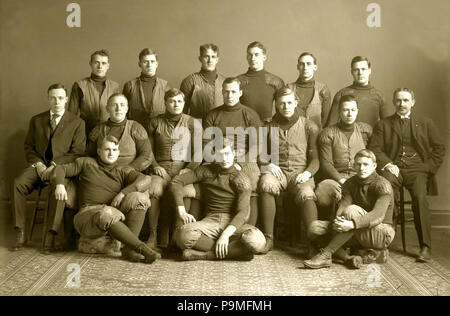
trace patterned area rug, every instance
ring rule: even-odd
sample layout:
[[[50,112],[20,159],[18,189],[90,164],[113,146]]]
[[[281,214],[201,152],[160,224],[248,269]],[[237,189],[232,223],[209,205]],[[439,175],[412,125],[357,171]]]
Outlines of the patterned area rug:
[[[414,258],[403,254],[397,243],[392,246],[388,263],[381,265],[368,265],[359,270],[350,270],[336,263],[330,269],[310,270],[304,269],[302,265],[303,256],[299,251],[275,249],[265,256],[257,256],[250,262],[209,262],[203,261],[183,262],[172,259],[162,259],[150,265],[128,262],[119,258],[82,254],[77,252],[59,253],[47,256],[32,248],[27,248],[20,252],[10,253],[4,248],[0,248],[0,295],[115,295],[198,296],[229,296],[242,295],[246,296],[347,295],[377,296],[382,295],[396,296],[411,295],[450,295],[450,264],[447,257],[435,255],[430,263],[424,264],[415,263]],[[79,268],[79,278],[75,277]]]

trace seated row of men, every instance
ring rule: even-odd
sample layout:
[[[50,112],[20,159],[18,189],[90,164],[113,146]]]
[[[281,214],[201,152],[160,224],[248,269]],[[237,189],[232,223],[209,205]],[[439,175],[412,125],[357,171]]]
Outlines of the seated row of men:
[[[275,198],[285,191],[292,195],[311,242],[311,260],[305,261],[305,266],[315,268],[330,266],[332,253],[352,267],[358,268],[362,261],[386,261],[388,247],[395,233],[392,227],[394,200],[391,184],[376,172],[378,158],[380,171],[397,189],[402,182],[411,191],[416,226],[421,248],[418,260],[427,262],[431,244],[426,199],[427,184],[441,163],[445,151],[436,128],[431,120],[412,116],[411,110],[415,103],[413,90],[403,88],[395,90],[394,97],[397,113],[378,123],[373,134],[370,125],[356,121],[359,110],[358,100],[352,95],[343,96],[339,103],[339,122],[322,130],[312,121],[300,114],[295,90],[284,86],[276,92],[276,113],[268,124],[267,144],[274,160],[250,161],[251,137],[247,137],[244,153],[240,152],[236,141],[216,142],[211,164],[201,164],[201,160],[189,159],[196,155],[195,145],[185,159],[174,159],[180,135],[174,136],[177,127],[185,127],[193,141],[199,132],[193,117],[183,113],[185,96],[179,89],[171,89],[165,93],[165,113],[149,120],[147,130],[137,122],[127,119],[128,101],[123,94],[112,94],[107,103],[108,120],[96,126],[90,133],[87,147],[90,154],[96,158],[77,158],[85,155],[85,122],[64,109],[68,98],[63,85],[55,84],[48,88],[50,109],[32,118],[25,144],[27,161],[31,164],[14,182],[14,207],[17,241],[14,250],[20,249],[25,244],[25,199],[41,182],[51,180],[56,185],[55,194],[50,195],[49,210],[50,229],[47,234],[44,251],[48,252],[55,248],[55,236],[61,232],[61,219],[72,177],[78,177],[78,212],[72,222],[80,235],[79,250],[90,251],[96,248],[95,241],[106,234],[124,243],[122,254],[130,260],[152,262],[159,257],[156,247],[158,227],[168,229],[169,213],[164,216],[165,225],[158,219],[164,190],[168,193],[166,210],[175,209],[178,223],[173,239],[187,260],[235,258],[247,260],[257,253],[267,253],[273,246],[273,232],[276,209]],[[203,122],[203,130],[216,126],[225,136],[229,127],[259,127],[263,125],[257,112],[239,102],[243,93],[239,78],[226,78],[222,87],[224,104],[210,111]],[[343,250],[354,240],[364,247],[379,250],[363,256],[351,255]],[[314,240],[322,235],[332,236],[331,243],[314,257]],[[147,213],[150,233],[147,242],[139,241],[139,235]],[[317,205],[330,210],[326,220],[319,220]],[[198,213],[198,199],[204,204],[205,216]],[[270,148],[273,138],[278,138],[278,148]],[[409,121],[402,123],[401,115],[409,117]],[[195,142],[180,142],[190,148]],[[368,142],[375,154],[366,149]],[[149,175],[142,174],[150,165]],[[255,227],[259,216],[259,229]],[[319,185],[315,187],[314,175]],[[202,184],[193,188],[192,183]],[[334,216],[335,205],[339,205]]]

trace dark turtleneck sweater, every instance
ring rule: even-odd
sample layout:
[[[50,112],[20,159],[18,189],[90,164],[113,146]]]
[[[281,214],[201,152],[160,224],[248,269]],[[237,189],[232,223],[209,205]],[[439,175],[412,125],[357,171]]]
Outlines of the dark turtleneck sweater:
[[[275,87],[266,83],[265,76],[267,72],[264,69],[259,71],[255,71],[249,68],[245,76],[249,82],[242,87],[243,94],[240,100],[241,103],[255,110],[263,121],[271,118],[273,114],[273,103],[276,91]]]
[[[99,92],[100,96],[105,88],[105,84],[107,77],[103,77],[95,76],[97,75],[91,73],[90,77],[92,80],[96,89]],[[77,100],[76,104],[78,104],[78,100],[82,99],[84,95],[81,89],[78,85],[76,81],[72,87],[71,95],[70,96],[70,100]],[[74,102],[70,102],[68,103],[72,103]]]
[[[294,112],[294,113],[291,117],[287,118],[282,115],[277,111],[273,119],[273,122],[277,123],[282,130],[287,130],[293,126],[298,120],[300,116],[300,112],[298,108],[299,107],[297,107]]]
[[[174,126],[178,123],[182,116],[182,113],[178,114],[172,114],[166,111],[164,115],[168,122],[172,124]]]
[[[301,108],[305,107],[312,101],[314,94],[315,79],[313,78],[307,81],[302,80],[304,79],[299,78],[297,79],[296,84],[296,94],[299,98],[298,103]]]
[[[216,70],[210,71],[206,70],[202,68],[199,73],[209,84],[214,85],[215,81],[217,77],[217,72]]]
[[[156,82],[156,76],[149,76],[142,73],[141,72],[140,81],[141,79],[142,88],[144,93],[145,101],[146,108],[150,109],[152,104],[153,94],[153,90],[155,86]]]
[[[394,114],[395,110],[393,106],[389,104],[386,104],[384,97],[381,92],[370,84],[364,86],[354,83],[353,84],[338,91],[334,97],[327,125],[328,127],[338,122],[339,116],[339,102],[342,96],[347,95],[354,95],[357,99],[359,111],[357,121],[367,123],[373,127],[379,119],[385,118]]]
[[[352,204],[358,205],[368,213],[360,218],[354,219],[355,229],[366,228],[371,228],[381,223],[392,224],[393,210],[394,203],[392,186],[386,179],[379,175],[374,171],[370,176],[365,179],[361,179],[356,175],[348,179],[344,184],[342,188],[343,197],[339,205],[337,213],[339,216],[346,207]]]
[[[308,150],[307,159],[307,165],[304,171],[309,171],[313,175],[318,171],[319,167],[319,159],[317,147],[318,127],[311,121],[306,118],[305,125],[305,129],[307,146]],[[270,139],[272,138],[271,131],[271,127],[278,127],[282,130],[285,131],[289,129],[298,121],[301,116],[298,108],[296,108],[294,114],[289,118],[284,117],[278,111],[274,116],[272,122],[269,124],[269,128],[267,129],[268,135],[267,142],[268,152],[271,153],[271,143]],[[269,162],[263,161],[257,162],[261,165],[265,165]],[[280,142],[279,146],[284,146]]]
[[[354,123],[350,124],[342,123],[344,122],[340,121],[337,124],[338,128],[344,133],[347,138],[347,139],[351,139],[350,138],[353,133],[355,128],[355,124]]]
[[[105,129],[105,134],[114,136],[118,140],[120,141],[123,135],[128,120],[126,118],[121,122],[117,123],[110,120],[109,118],[107,122],[99,124],[89,135],[87,147],[86,147],[88,155],[95,158],[97,157],[97,143],[99,135],[99,129]],[[138,170],[143,170],[143,168],[146,168],[146,161],[149,159],[147,158],[152,156],[152,149],[151,144],[147,137],[143,138],[138,138],[133,136],[136,148],[136,157],[134,161],[129,164],[129,166]],[[142,135],[142,134],[146,134],[143,127],[136,122],[130,121],[133,124],[131,128],[131,133],[135,132]],[[137,128],[142,129],[141,131],[137,132],[134,129]]]
[[[108,129],[108,134],[113,136],[117,139],[120,140],[123,134],[125,128],[126,122],[127,124],[127,119],[125,118],[122,122],[116,123],[118,122],[113,122],[110,118],[106,123],[106,125],[109,130]]]
[[[54,180],[56,184],[64,184],[64,178],[79,176],[78,187],[77,193],[80,207],[91,205],[105,204],[109,205],[116,195],[121,192],[126,195],[131,192],[138,191],[145,191],[148,187],[141,186],[145,176],[139,172],[127,167],[119,166],[115,163],[109,165],[105,164],[98,159],[84,157],[78,159],[72,163],[55,166],[55,176]]]
[[[95,88],[96,88],[100,95],[101,95],[105,87],[106,75],[105,77],[101,77],[94,75],[96,74],[91,74],[91,79],[93,80]]]
[[[203,128],[206,129],[209,127],[216,127],[220,128],[224,136],[226,136],[226,128],[229,127],[234,128],[241,127],[245,130],[247,128],[251,126],[256,128],[257,133],[259,132],[259,128],[262,124],[257,113],[252,109],[239,103],[238,103],[233,106],[223,105],[214,109],[208,114],[203,122]],[[248,135],[246,135],[246,153],[249,150]],[[203,139],[203,145],[206,145],[211,139]],[[235,142],[235,149],[237,149],[237,142]]]
[[[184,206],[183,201],[182,188],[186,185],[193,183],[199,183],[202,187],[202,192],[204,193],[206,214],[225,213],[233,215],[229,225],[234,225],[237,229],[244,224],[249,215],[250,207],[251,186],[248,178],[244,173],[240,172],[233,166],[227,169],[222,168],[214,164],[200,166],[195,171],[175,176],[169,187],[169,191],[174,201],[177,206]]]

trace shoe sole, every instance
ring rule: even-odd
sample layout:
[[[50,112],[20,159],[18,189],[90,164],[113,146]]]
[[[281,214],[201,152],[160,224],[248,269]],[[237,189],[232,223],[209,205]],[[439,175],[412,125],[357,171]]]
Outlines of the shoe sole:
[[[161,259],[161,254],[158,253],[154,251],[153,252],[150,257],[145,257],[144,262],[147,263],[152,263],[158,259]]]
[[[304,266],[311,269],[329,268],[331,267],[331,264],[324,264],[319,266],[309,265],[308,263],[304,262],[303,261]]]
[[[355,256],[346,263],[347,266],[352,269],[360,269],[363,263],[363,261],[361,257],[359,256]]]
[[[417,259],[416,257],[416,262],[425,263],[429,263],[431,260],[431,258],[418,257]]]

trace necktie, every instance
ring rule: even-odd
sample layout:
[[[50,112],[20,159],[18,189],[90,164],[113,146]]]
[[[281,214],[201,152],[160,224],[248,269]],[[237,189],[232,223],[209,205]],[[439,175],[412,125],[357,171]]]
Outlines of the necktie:
[[[61,115],[54,113],[56,114],[52,114],[51,120],[50,123],[52,132],[54,132],[54,131],[56,128],[57,124],[56,123],[56,119]]]

